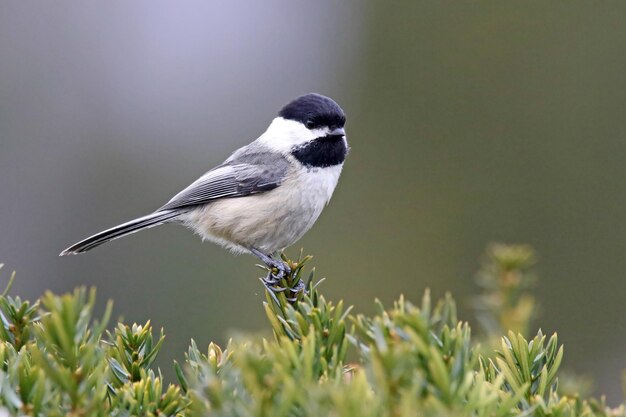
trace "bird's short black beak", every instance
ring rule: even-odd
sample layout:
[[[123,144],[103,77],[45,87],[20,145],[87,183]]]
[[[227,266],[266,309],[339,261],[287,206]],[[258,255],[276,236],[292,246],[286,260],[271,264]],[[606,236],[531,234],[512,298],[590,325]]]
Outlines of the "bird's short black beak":
[[[336,129],[332,129],[329,133],[330,136],[345,136],[345,132],[344,128],[334,128]]]

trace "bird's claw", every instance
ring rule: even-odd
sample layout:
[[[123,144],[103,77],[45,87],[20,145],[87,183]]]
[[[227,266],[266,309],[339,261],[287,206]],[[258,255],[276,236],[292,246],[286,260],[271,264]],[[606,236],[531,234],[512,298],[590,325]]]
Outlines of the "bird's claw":
[[[300,280],[297,285],[292,288],[289,288],[289,291],[295,296],[293,297],[286,297],[286,298],[288,302],[293,303],[297,301],[299,292],[307,296],[308,292],[306,289],[306,286],[302,280]]]
[[[283,278],[285,278],[291,274],[291,269],[285,262],[278,260],[272,260],[272,264],[268,265],[270,268],[274,268],[277,270],[277,274],[272,274],[279,280]]]
[[[295,303],[298,299],[298,293],[307,294],[305,283],[301,279],[295,286],[290,287],[288,283],[282,283],[283,279],[288,277],[291,273],[290,269],[286,264],[282,264],[286,267],[286,271],[274,266],[272,267],[278,269],[278,273],[274,274],[272,269],[269,270],[267,276],[260,279],[266,289],[274,301],[280,306],[277,295],[280,293],[285,293],[286,299],[289,303]]]
[[[285,278],[291,274],[291,268],[284,262],[280,259],[275,259],[270,256],[266,255],[257,249],[255,248],[250,248],[251,253],[253,254],[263,261],[270,271],[270,274],[274,276],[276,279],[280,280],[283,278]],[[273,269],[277,270],[276,274],[273,273]]]
[[[267,291],[275,302],[280,305],[277,294],[284,293],[292,297],[284,296],[288,302],[293,303],[297,301],[299,293],[306,294],[306,285],[301,280],[296,284],[293,283],[294,278],[292,275],[293,271],[288,264],[280,259],[276,259],[269,256],[254,248],[250,248],[251,253],[261,259],[268,269],[267,276],[260,279]]]
[[[260,282],[261,281],[265,288],[267,292],[271,297],[276,304],[280,306],[280,302],[275,292],[276,291],[273,286],[274,284],[268,282],[267,279],[259,278]]]

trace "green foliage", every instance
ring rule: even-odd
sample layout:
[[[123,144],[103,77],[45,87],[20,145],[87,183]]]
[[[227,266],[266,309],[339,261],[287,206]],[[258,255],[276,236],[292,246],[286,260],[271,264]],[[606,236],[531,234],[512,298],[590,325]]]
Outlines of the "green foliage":
[[[482,288],[483,292],[475,301],[475,305],[479,321],[488,334],[498,339],[508,331],[528,335],[529,327],[537,312],[536,303],[534,298],[530,291],[535,281],[535,276],[530,272],[536,261],[536,256],[532,248],[526,245],[514,245],[492,244],[488,247],[480,269],[477,275],[476,283]]]
[[[483,293],[476,302],[486,333],[479,339],[487,345],[481,348],[466,322],[458,321],[455,303],[450,294],[435,303],[427,290],[418,306],[402,297],[388,309],[376,300],[377,312],[372,316],[352,315],[342,302],[332,303],[320,294],[311,272],[305,285],[302,271],[310,256],[289,263],[293,272],[267,291],[263,307],[274,335],[269,339],[251,337],[230,342],[224,349],[213,343],[203,350],[192,340],[183,364],[174,363],[178,384],[167,384],[153,363],[164,341],[163,330],[155,337],[150,321],[143,325],[118,323],[109,331],[105,330],[112,310],[109,302],[100,321],[94,319],[95,292],[81,288],[60,297],[49,293],[33,303],[8,296],[6,290],[0,297],[0,415],[55,416],[168,416],[279,417],[318,416],[349,417],[470,416],[485,417],[532,416],[626,416],[626,407],[610,408],[602,400],[584,399],[570,383],[567,392],[558,387],[563,348],[555,334],[547,338],[540,330],[530,340],[527,335],[537,306],[529,291],[534,253],[526,246],[491,245],[479,275]],[[490,349],[499,331],[498,346]]]

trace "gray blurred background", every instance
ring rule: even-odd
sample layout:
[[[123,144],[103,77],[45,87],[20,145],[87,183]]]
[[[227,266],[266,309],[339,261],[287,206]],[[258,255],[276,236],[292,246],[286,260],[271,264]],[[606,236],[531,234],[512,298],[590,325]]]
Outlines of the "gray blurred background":
[[[626,366],[626,209],[626,23],[625,2],[349,2],[219,2],[189,1],[25,2],[0,0],[0,261],[6,262],[3,283],[14,268],[19,274],[13,293],[33,299],[45,290],[68,291],[78,285],[98,286],[100,301],[115,299],[115,313],[132,322],[150,319],[168,335],[159,363],[170,376],[172,358],[181,359],[189,340],[224,342],[233,331],[267,332],[254,257],[236,257],[176,226],[151,229],[78,257],[58,258],[59,250],[88,235],[153,210],[232,151],[257,137],[284,103],[312,90],[332,96],[346,109],[351,152],[335,196],[315,227],[288,254],[295,256],[301,246],[314,256],[319,275],[328,277],[321,290],[332,300],[344,299],[360,312],[371,313],[375,296],[389,303],[402,293],[417,301],[427,286],[438,296],[450,289],[461,304],[461,317],[472,319],[467,300],[476,290],[472,281],[482,249],[489,241],[530,242],[541,254],[537,295],[544,308],[537,325],[547,332],[558,331],[566,350],[565,367],[594,376],[598,392],[608,392],[611,403],[620,400],[620,373]]]

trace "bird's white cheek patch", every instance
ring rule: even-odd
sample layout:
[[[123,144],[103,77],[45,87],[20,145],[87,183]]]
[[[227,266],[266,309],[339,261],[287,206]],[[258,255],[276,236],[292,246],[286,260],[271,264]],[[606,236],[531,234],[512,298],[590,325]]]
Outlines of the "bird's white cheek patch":
[[[325,129],[319,129],[309,130],[302,124],[296,121],[283,119],[282,117],[277,117],[272,122],[268,128],[258,139],[259,142],[274,151],[282,153],[290,153],[293,148],[303,144],[325,134]]]

